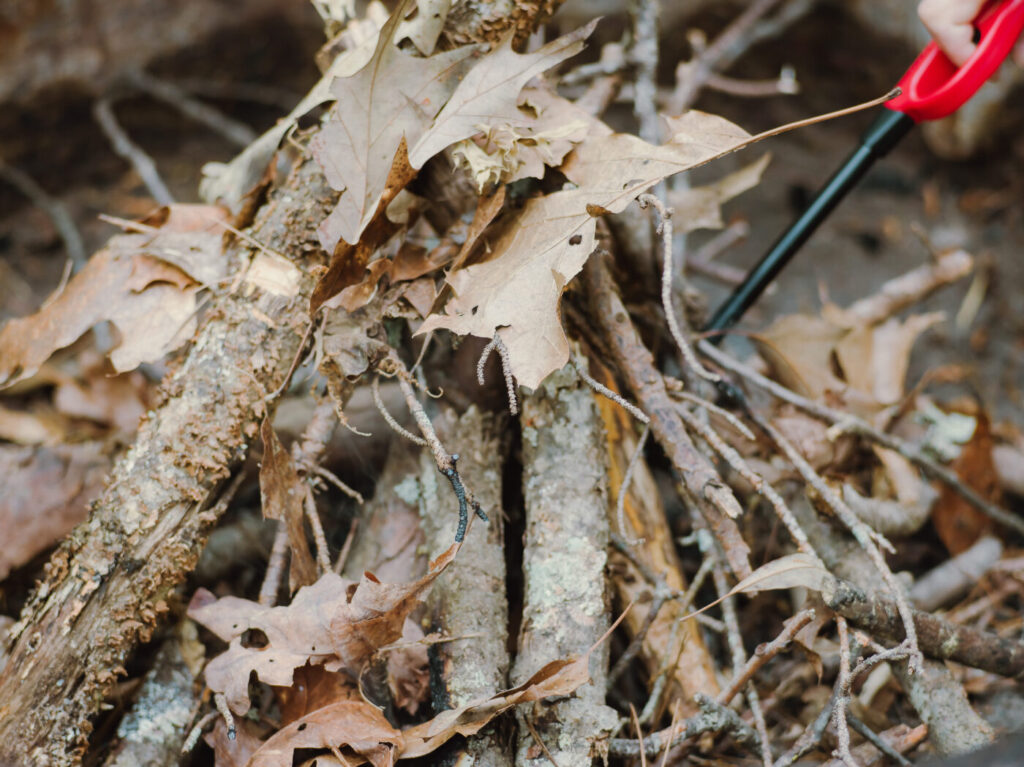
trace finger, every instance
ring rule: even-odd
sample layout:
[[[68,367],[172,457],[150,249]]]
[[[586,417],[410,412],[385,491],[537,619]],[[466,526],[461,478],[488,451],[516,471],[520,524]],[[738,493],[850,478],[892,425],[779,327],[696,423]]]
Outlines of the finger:
[[[918,7],[918,15],[939,46],[957,66],[962,66],[973,53],[976,47],[973,41],[974,31],[971,23],[987,0],[972,0],[953,2],[949,0],[923,0]]]

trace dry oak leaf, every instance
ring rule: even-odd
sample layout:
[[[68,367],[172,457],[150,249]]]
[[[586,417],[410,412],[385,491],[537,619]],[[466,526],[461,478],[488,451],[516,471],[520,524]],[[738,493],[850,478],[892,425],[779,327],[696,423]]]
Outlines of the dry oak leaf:
[[[331,89],[338,102],[329,121],[313,141],[312,149],[332,188],[343,192],[336,207],[318,229],[322,246],[332,253],[340,240],[355,245],[382,203],[407,183],[425,162],[448,146],[480,131],[480,123],[487,124],[491,115],[503,115],[514,110],[520,90],[531,78],[580,51],[594,23],[559,38],[529,54],[518,54],[511,49],[511,35],[493,52],[480,57],[481,46],[464,46],[425,58],[411,56],[395,48],[396,30],[409,5],[407,1],[398,8],[381,31],[376,50],[367,65],[350,77],[336,79]],[[403,138],[408,148],[409,171],[399,176],[392,173],[393,162]]]
[[[454,544],[432,563],[426,575],[414,582],[393,584],[381,583],[369,572],[356,584],[333,573],[325,573],[312,585],[299,589],[290,605],[268,608],[251,601],[231,596],[218,599],[204,589],[196,591],[187,614],[229,644],[229,649],[212,660],[205,671],[207,685],[215,692],[224,692],[231,710],[244,714],[250,707],[248,689],[250,674],[254,672],[261,681],[274,686],[291,687],[295,669],[308,663],[321,664],[329,671],[345,670],[356,675],[377,649],[400,638],[406,617],[419,603],[424,592],[455,557],[459,546]],[[261,648],[243,646],[243,633],[256,630],[262,632],[267,644]]]
[[[628,134],[610,134],[586,139],[570,154],[561,170],[578,188],[529,200],[521,210],[506,221],[487,261],[451,273],[447,279],[455,294],[440,314],[430,315],[416,333],[424,333],[443,327],[461,335],[470,334],[490,339],[497,332],[508,349],[512,371],[521,385],[535,389],[547,375],[568,361],[569,347],[558,314],[559,299],[568,282],[581,270],[594,247],[597,214],[622,212],[637,196],[669,175],[698,166],[744,145],[751,136],[725,119],[693,111],[671,121],[673,139],[657,147]]]
[[[482,134],[454,144],[450,152],[459,165],[467,168],[481,194],[490,184],[509,183],[526,178],[542,178],[546,167],[558,167],[573,147],[588,136],[605,135],[612,132],[606,125],[572,102],[544,88],[525,88],[520,96],[519,106],[513,114],[488,116],[487,124],[480,123]]]
[[[283,728],[266,741],[250,758],[247,767],[292,767],[294,751],[298,749],[337,747],[347,756],[346,763],[357,764],[368,761],[376,767],[389,767],[395,760],[395,753],[403,744],[403,733],[393,728],[377,707],[363,701],[343,701],[321,708]]]
[[[518,704],[536,701],[547,697],[568,695],[590,680],[588,668],[591,651],[577,658],[552,662],[546,665],[520,686],[490,697],[481,698],[459,708],[443,712],[427,722],[400,732],[391,727],[377,709],[365,703],[339,702],[317,710],[284,728],[267,741],[252,757],[248,767],[290,767],[295,748],[340,748],[350,767],[368,760],[376,767],[389,764],[396,759],[416,758],[431,753],[456,735],[468,736],[477,732],[498,715]],[[316,759],[319,765],[340,764],[328,756]]]
[[[317,578],[316,564],[310,551],[304,526],[305,506],[311,490],[301,479],[291,455],[282,445],[272,426],[270,418],[265,418],[261,427],[261,436],[263,444],[263,456],[259,477],[262,510],[265,518],[277,520],[286,527],[290,550],[289,579],[290,591],[294,593],[299,587],[312,584]]]
[[[35,373],[54,352],[71,344],[99,322],[111,321],[121,338],[109,355],[116,372],[131,370],[143,363],[156,361],[185,342],[193,333],[196,323],[197,294],[204,283],[216,281],[224,272],[220,232],[217,222],[223,215],[219,208],[204,206],[176,206],[157,214],[158,228],[144,222],[130,225],[145,230],[141,233],[114,236],[59,293],[49,299],[35,315],[11,320],[0,331],[0,386],[10,385]]]

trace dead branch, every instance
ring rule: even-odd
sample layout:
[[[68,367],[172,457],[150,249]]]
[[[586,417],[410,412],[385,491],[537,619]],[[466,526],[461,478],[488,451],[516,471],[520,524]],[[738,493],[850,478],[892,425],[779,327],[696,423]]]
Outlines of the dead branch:
[[[907,674],[905,664],[893,664],[893,670],[921,718],[929,727],[929,734],[938,751],[944,754],[955,753],[980,747],[992,739],[992,731],[971,707],[963,689],[943,663],[926,659],[920,674]],[[793,510],[812,543],[831,572],[863,589],[875,594],[885,589],[884,581],[860,547],[827,521],[820,518],[807,502],[793,504]]]
[[[945,606],[953,600],[961,596],[988,572],[998,564],[1003,551],[1003,545],[1000,540],[991,536],[985,536],[977,541],[971,548],[937,566],[917,580],[910,589],[909,598],[918,610],[931,611]]]
[[[610,508],[603,429],[592,391],[580,380],[571,364],[550,375],[522,404],[525,523],[523,625],[510,681],[520,684],[551,658],[562,658],[584,653],[609,627],[605,573],[609,535],[608,516],[594,510]],[[609,734],[619,721],[614,711],[604,705],[608,652],[605,644],[591,655],[590,681],[570,697],[548,704],[551,715],[538,722],[530,708],[517,712],[521,727],[515,764],[525,767],[535,762],[529,756],[531,737],[525,718],[534,719],[539,735],[560,767],[590,767],[596,741]]]
[[[951,660],[998,675],[1014,678],[1024,675],[1024,642],[1005,638],[967,626],[953,624],[924,611],[913,610],[913,619],[922,652],[930,657],[941,660]],[[904,626],[894,601],[878,595],[870,594],[852,583],[840,580],[834,593],[827,595],[826,602],[830,608],[859,627],[877,636],[900,642],[905,636]]]
[[[64,243],[66,251],[75,271],[83,267],[87,258],[81,234],[66,207],[60,200],[50,196],[32,177],[19,169],[0,160],[0,178],[11,185],[49,216]]]
[[[741,744],[751,746],[757,743],[757,737],[753,730],[731,709],[716,702],[706,695],[698,694],[695,699],[700,710],[698,714],[661,731],[648,735],[644,740],[643,747],[647,757],[653,758],[665,749],[674,747],[689,739],[710,732],[715,733],[728,732]],[[625,739],[612,739],[609,744],[609,756],[638,758],[640,752],[640,744],[637,740]]]
[[[0,763],[71,765],[87,740],[90,717],[118,676],[136,642],[146,640],[167,608],[166,595],[194,566],[206,534],[219,515],[214,508],[218,490],[244,453],[266,409],[265,393],[275,387],[298,351],[300,336],[294,329],[306,325],[303,301],[257,290],[253,296],[223,295],[184,363],[164,385],[165,402],[142,423],[136,443],[114,470],[110,484],[93,507],[91,517],[51,558],[44,581],[26,606],[11,638],[14,645],[0,681],[5,708],[0,721]],[[254,224],[254,235],[280,252],[314,253],[316,212],[299,212],[280,202],[280,196],[301,198],[315,210],[315,201],[329,201],[329,193],[313,163],[300,163]],[[234,262],[247,258],[252,247],[236,241],[231,251]],[[248,374],[225,376],[223,371],[238,369]]]
[[[652,431],[681,477],[687,496],[694,498],[710,529],[722,545],[731,569],[740,579],[752,572],[749,563],[749,549],[733,519],[741,513],[739,503],[710,463],[696,448],[689,436],[650,354],[641,341],[616,291],[603,253],[592,256],[583,273],[593,305],[592,315],[596,326],[602,330],[612,351],[615,365],[626,378],[643,411],[650,414]]]
[[[503,529],[501,524],[472,526],[460,554],[434,584],[427,601],[431,632],[440,630],[446,637],[468,637],[431,646],[427,651],[431,656],[433,704],[455,708],[508,686],[508,616]],[[502,505],[503,434],[507,419],[482,414],[474,407],[456,419],[449,411],[435,419],[435,425],[444,438],[461,451],[461,469],[468,481],[480,489],[479,499],[488,509],[500,510]],[[422,450],[418,480],[422,502],[421,520],[430,550],[442,550],[451,543],[451,507],[449,490],[439,479],[431,456]],[[498,726],[490,726],[465,741],[464,753],[477,764],[499,767],[512,765],[512,753],[505,745]]]
[[[198,704],[195,693],[195,678],[181,651],[181,637],[176,633],[163,643],[131,709],[118,726],[117,734],[119,742],[114,751],[105,762],[105,767],[131,767],[135,765],[149,765],[171,767],[179,763],[181,749],[187,733],[187,727]]]

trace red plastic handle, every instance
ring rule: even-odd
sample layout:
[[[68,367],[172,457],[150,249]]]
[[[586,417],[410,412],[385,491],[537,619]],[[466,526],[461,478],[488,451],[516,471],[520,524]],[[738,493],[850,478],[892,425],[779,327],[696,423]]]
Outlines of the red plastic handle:
[[[898,84],[902,91],[901,95],[885,103],[889,108],[906,114],[916,122],[939,119],[955,112],[992,76],[1012,50],[1024,27],[1024,0],[1004,0],[989,4],[974,23],[980,34],[980,41],[970,59],[958,69],[934,42],[926,47],[907,71]]]

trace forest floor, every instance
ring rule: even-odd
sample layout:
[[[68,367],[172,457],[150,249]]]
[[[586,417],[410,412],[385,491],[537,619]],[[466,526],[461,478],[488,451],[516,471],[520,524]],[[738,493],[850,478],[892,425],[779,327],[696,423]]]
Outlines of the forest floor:
[[[945,311],[950,320],[927,331],[915,345],[908,378],[910,387],[928,373],[946,369],[952,382],[929,390],[947,402],[974,400],[999,428],[1024,431],[1024,134],[1024,101],[1018,92],[1007,104],[1001,130],[981,153],[963,162],[939,159],[915,133],[879,164],[824,225],[741,324],[742,331],[761,328],[783,313],[819,314],[823,294],[842,306],[876,292],[883,283],[930,260],[929,249],[963,248],[978,260],[975,277],[939,291],[918,304],[918,311]],[[785,64],[794,67],[801,93],[748,100],[706,91],[695,106],[730,119],[753,133],[878,97],[889,89],[915,53],[905,42],[882,38],[831,8],[822,6],[792,26],[784,38],[756,45],[730,73],[752,79],[773,78]],[[7,161],[29,175],[68,209],[83,237],[87,254],[100,248],[116,229],[96,216],[143,217],[155,206],[133,170],[113,154],[91,115],[89,95],[72,89],[44,93],[30,103],[0,113],[0,146]],[[720,255],[716,262],[744,269],[754,262],[852,148],[873,115],[863,113],[790,132],[692,174],[695,182],[713,179],[768,150],[773,157],[758,186],[723,207],[726,222],[746,221],[748,236]],[[324,40],[319,20],[311,10],[307,25],[269,21],[223,40],[211,40],[155,65],[151,71],[174,81],[211,77],[222,83],[260,83],[274,104],[212,99],[225,113],[262,132],[318,79],[313,56]],[[0,321],[33,313],[60,282],[67,256],[51,219],[7,184],[0,183]],[[205,162],[231,160],[237,148],[169,108],[141,96],[118,102],[118,116],[128,133],[151,155],[173,194],[179,201],[198,201],[197,182]],[[239,594],[254,596],[273,535],[247,528],[252,537],[234,565]],[[0,615],[17,617],[48,551],[18,567],[0,587]],[[893,569],[927,570],[948,556],[928,526],[920,536],[902,544]],[[1024,727],[1024,695],[1002,689],[1000,703],[979,706],[984,715],[1001,716],[1000,728]],[[356,490],[373,492],[375,457],[353,450],[333,459],[354,469]],[[275,425],[281,433],[298,436],[309,416],[310,401],[282,402]],[[229,522],[246,517],[258,503],[257,489],[248,483]],[[727,293],[727,287],[699,276],[693,278],[713,308]],[[693,21],[712,36],[732,17],[711,10]],[[376,412],[366,403],[356,407],[355,426],[380,426]],[[605,118],[615,128],[630,123],[631,106],[619,104]],[[683,33],[663,30],[666,80],[673,67],[671,41]],[[972,290],[985,296],[976,312],[965,309],[965,298]],[[716,233],[697,233],[687,239],[692,251],[711,239]],[[1006,506],[1024,513],[1024,498],[1009,496]],[[336,551],[345,538],[336,531],[330,542]],[[455,358],[472,367],[476,360],[468,353]],[[193,585],[215,577],[199,573]],[[739,337],[733,349],[749,349]]]

